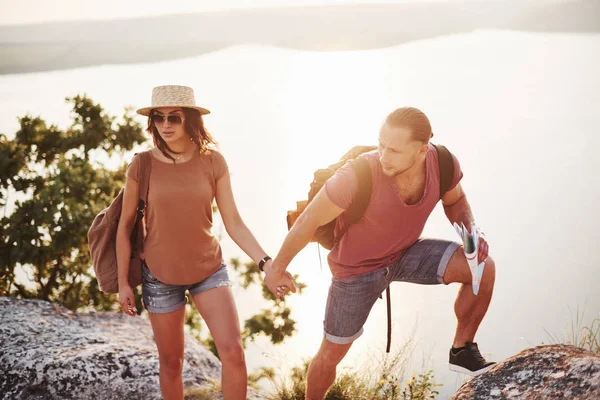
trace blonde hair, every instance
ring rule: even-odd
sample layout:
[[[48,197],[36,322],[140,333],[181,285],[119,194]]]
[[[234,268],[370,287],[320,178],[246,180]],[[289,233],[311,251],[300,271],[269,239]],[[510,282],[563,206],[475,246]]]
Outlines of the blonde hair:
[[[393,127],[403,127],[408,128],[411,132],[413,139],[424,143],[428,143],[433,134],[430,122],[426,115],[418,109],[413,107],[404,107],[395,110],[387,116],[386,123]]]

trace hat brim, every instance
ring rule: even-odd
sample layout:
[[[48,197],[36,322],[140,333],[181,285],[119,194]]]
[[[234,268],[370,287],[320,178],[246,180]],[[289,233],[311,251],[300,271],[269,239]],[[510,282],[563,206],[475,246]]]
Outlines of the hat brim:
[[[149,107],[141,108],[136,111],[138,115],[139,114],[145,116],[149,116],[150,113],[152,109],[158,108],[171,107],[177,107],[194,109],[199,111],[201,115],[211,114],[209,110],[201,107],[193,106],[168,105],[162,105],[159,107]]]

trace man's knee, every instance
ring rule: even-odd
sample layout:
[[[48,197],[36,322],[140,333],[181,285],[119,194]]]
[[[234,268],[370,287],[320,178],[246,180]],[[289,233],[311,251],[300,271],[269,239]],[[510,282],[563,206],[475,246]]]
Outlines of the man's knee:
[[[345,356],[352,344],[353,343],[343,344],[337,344],[330,341],[324,338],[322,344],[313,361],[325,367],[336,367],[342,360]]]
[[[485,262],[484,273],[483,271],[482,281],[482,285],[491,286],[493,286],[495,281],[496,272],[496,268],[494,259],[490,256],[488,256]]]

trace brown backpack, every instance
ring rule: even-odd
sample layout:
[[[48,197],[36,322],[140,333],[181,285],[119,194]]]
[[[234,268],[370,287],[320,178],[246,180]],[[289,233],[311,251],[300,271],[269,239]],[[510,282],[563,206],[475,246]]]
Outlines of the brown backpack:
[[[101,290],[108,293],[118,293],[118,274],[116,248],[116,235],[123,202],[124,188],[122,188],[116,197],[107,208],[101,211],[94,219],[88,233],[88,244],[97,281]],[[144,228],[142,221],[147,201],[151,164],[150,151],[140,152],[140,178],[138,186],[138,204],[136,214],[136,220],[130,236],[131,252],[128,281],[131,287],[136,288],[142,281],[141,264],[138,249],[143,249]]]
[[[289,230],[307,206],[314,198],[328,179],[332,177],[342,166],[349,162],[357,175],[359,182],[359,189],[349,208],[345,213],[347,224],[356,223],[362,216],[369,202],[371,191],[371,174],[369,164],[363,159],[357,159],[359,155],[376,149],[378,146],[365,146],[359,145],[353,147],[348,151],[335,163],[325,168],[318,169],[314,173],[314,178],[310,185],[310,189],[308,195],[308,200],[298,201],[296,210],[291,210],[287,212],[287,225]],[[325,225],[318,227],[311,241],[318,243],[326,249],[331,250],[336,241],[333,235],[336,219]]]

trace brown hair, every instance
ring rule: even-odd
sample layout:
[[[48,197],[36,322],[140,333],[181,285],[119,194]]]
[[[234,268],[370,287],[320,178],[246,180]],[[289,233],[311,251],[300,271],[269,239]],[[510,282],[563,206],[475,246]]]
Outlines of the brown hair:
[[[428,143],[433,134],[430,122],[426,115],[418,109],[413,107],[404,107],[395,110],[387,116],[386,123],[393,127],[405,127],[411,130],[412,136],[413,139],[424,143]]]
[[[199,153],[209,153],[210,151],[209,146],[218,144],[204,126],[203,119],[199,111],[189,108],[181,108],[185,116],[184,129],[186,133],[196,145]],[[152,134],[154,144],[162,153],[166,157],[172,159],[175,163],[175,159],[166,151],[176,154],[179,154],[176,152],[171,150],[167,144],[162,138],[159,133],[151,118],[154,111],[153,109],[150,113],[148,120],[148,126],[146,130],[148,133]]]

